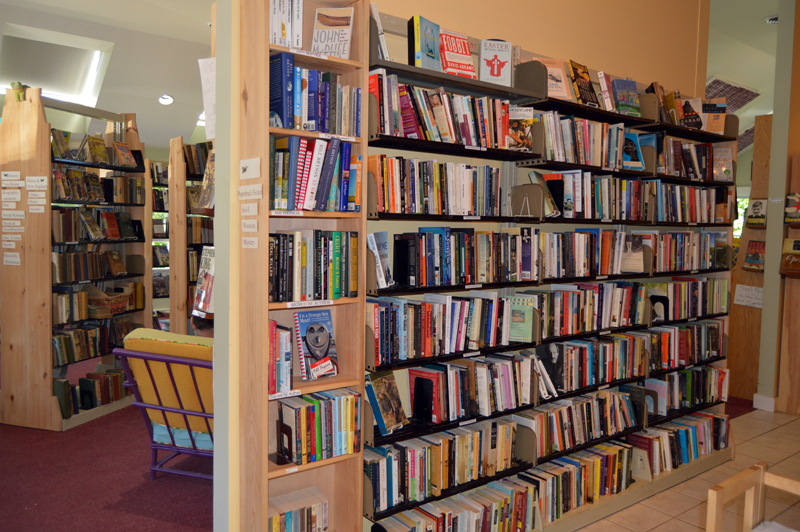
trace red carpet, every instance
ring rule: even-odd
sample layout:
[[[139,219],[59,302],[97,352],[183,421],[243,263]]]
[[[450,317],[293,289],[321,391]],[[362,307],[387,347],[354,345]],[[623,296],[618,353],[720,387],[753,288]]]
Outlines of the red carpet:
[[[149,480],[150,451],[148,434],[139,410],[132,406],[62,433],[0,425],[0,530],[11,532],[38,531],[92,532],[102,530],[191,532],[212,530],[212,481],[159,473],[154,481]],[[212,460],[207,458],[185,457],[172,462],[180,467],[206,473],[212,473]]]
[[[750,412],[755,411],[752,400],[748,400],[730,396],[725,406],[725,413],[732,419],[741,416]]]

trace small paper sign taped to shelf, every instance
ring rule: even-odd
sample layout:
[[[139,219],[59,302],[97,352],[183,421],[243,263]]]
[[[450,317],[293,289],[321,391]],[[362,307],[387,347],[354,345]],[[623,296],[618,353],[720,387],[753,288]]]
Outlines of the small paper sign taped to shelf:
[[[16,209],[17,205],[17,203],[13,201],[3,201],[1,205],[3,210],[4,209]]]
[[[262,199],[262,184],[254,184],[252,185],[246,185],[238,187],[238,199],[241,200]]]
[[[2,202],[11,201],[21,201],[21,190],[2,190]]]
[[[29,212],[34,213],[45,213],[45,206],[37,205],[29,205]]]
[[[258,203],[246,203],[241,205],[241,216],[258,216]]]
[[[242,248],[247,249],[258,249],[258,237],[242,237]]]
[[[337,138],[343,141],[348,142],[356,142],[356,138],[351,136],[336,135],[332,134],[324,133],[319,133],[319,138],[324,139],[328,139]]]
[[[26,189],[30,190],[39,191],[47,191],[48,180],[46,176],[27,176],[26,179]]]
[[[271,210],[270,213],[271,216],[285,216],[300,217],[304,216],[304,211],[300,210]]]
[[[322,306],[332,305],[334,301],[330,300],[317,300],[313,301],[305,301],[287,302],[287,308],[302,308]]]
[[[31,198],[29,193],[29,196],[27,200],[27,204],[30,205],[42,205],[42,206],[46,205],[46,199],[35,198]]]
[[[742,285],[737,285],[735,291],[734,304],[756,308],[763,308],[763,288],[754,286]]]
[[[474,419],[470,419],[472,420],[467,420],[460,422],[459,426],[463,426],[470,425],[476,422],[478,420]]]
[[[470,284],[472,285],[467,285],[463,288],[468,289],[475,289],[482,288],[483,285],[481,284]]]
[[[18,180],[20,181],[2,181],[1,185],[3,186],[1,187],[18,188],[24,188],[25,186],[25,181],[24,181]]]
[[[463,220],[467,221],[468,220],[480,220],[481,218],[481,216],[463,216]]]
[[[11,180],[20,180],[20,172],[18,171],[4,171],[1,173],[2,181]]]
[[[294,389],[296,390],[291,390],[287,392],[278,393],[274,394],[270,394],[268,397],[269,400],[274,400],[281,399],[298,396],[302,393],[299,389]]]
[[[242,227],[242,232],[258,232],[258,219],[241,219]]]
[[[247,159],[240,161],[240,180],[254,179],[260,177],[260,156],[255,158]]]
[[[290,48],[290,52],[293,54],[316,58],[324,60],[328,60],[328,55],[316,52],[311,52],[296,48]]]
[[[16,242],[4,241],[2,243],[2,248],[5,249],[15,249],[16,247]]]
[[[28,194],[28,198],[46,199],[46,192],[38,191],[29,191]]]
[[[4,210],[2,213],[2,219],[25,219],[25,210]]]
[[[3,227],[1,232],[14,233],[20,233],[24,232],[25,227]]]
[[[22,239],[22,235],[2,235],[2,240],[5,241],[21,241]]]
[[[296,467],[287,468],[286,471],[287,474],[290,474],[295,472],[298,471],[298,467],[294,466]]]
[[[15,220],[3,220],[2,222],[2,226],[5,227],[16,227],[21,226],[21,221]]]
[[[21,266],[20,252],[4,252],[4,258],[3,264],[7,266]]]

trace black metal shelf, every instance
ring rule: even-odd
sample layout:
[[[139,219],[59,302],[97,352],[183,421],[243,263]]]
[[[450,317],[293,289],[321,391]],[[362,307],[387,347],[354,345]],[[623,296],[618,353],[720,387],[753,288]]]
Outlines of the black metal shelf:
[[[111,347],[111,351],[105,352],[92,357],[89,357],[81,360],[77,360],[73,362],[68,362],[64,364],[58,365],[54,365],[54,369],[56,368],[63,367],[75,364],[89,360],[92,360],[107,356],[113,355],[113,349],[125,347],[122,345],[116,345]]]
[[[450,285],[445,285],[418,287],[393,287],[382,289],[375,291],[368,291],[367,295],[372,297],[379,296],[411,295],[416,294],[465,291],[473,289],[497,289],[515,287],[530,287],[539,285],[538,281],[521,281],[519,282],[500,282]]]
[[[139,277],[143,277],[145,275],[142,273],[129,273],[125,274],[116,276],[111,276],[100,278],[86,280],[82,280],[70,281],[58,283],[54,283],[53,286],[67,286],[79,284],[85,284],[99,282],[113,281]]]
[[[642,170],[633,170],[617,168],[605,168],[598,166],[547,160],[543,158],[536,159],[532,157],[531,160],[520,163],[521,167],[536,169],[541,169],[558,171],[573,170],[578,170],[590,172],[601,175],[611,175],[619,177],[644,178],[653,178],[653,173]]]
[[[657,173],[643,179],[658,179],[665,182],[676,184],[695,185],[718,186],[722,186],[726,187],[735,186],[735,182],[728,182],[703,179],[692,179],[688,177],[670,175],[668,174]]]
[[[700,142],[711,142],[736,141],[738,137],[730,137],[723,135],[677,125],[667,123],[655,122],[650,122],[636,127],[647,131],[654,131],[663,130],[667,135]]]
[[[211,246],[215,245],[212,243],[187,243],[187,247],[192,248],[200,248],[206,246]]]
[[[483,486],[489,483],[521,472],[531,468],[534,465],[526,462],[518,462],[509,468],[492,476],[482,477],[478,479],[455,486],[446,490],[442,490],[441,495],[427,498],[422,501],[413,501],[400,504],[379,512],[374,512],[371,516],[365,512],[363,516],[373,521],[378,521],[404,511],[413,509],[424,504],[447,498],[460,493]]]
[[[95,321],[100,320],[111,319],[115,318],[119,316],[123,316],[141,312],[145,309],[134,309],[115,314],[113,314],[111,318],[89,318],[82,320],[77,320],[53,325],[53,328],[57,329],[61,329],[68,326],[73,325],[81,324],[88,321]]]
[[[643,430],[645,428],[641,426],[635,426],[614,434],[605,436],[576,446],[566,450],[555,452],[543,457],[540,457],[537,464],[542,464],[592,447],[609,441],[619,439],[629,434]]]
[[[649,377],[650,379],[668,374],[690,369],[695,367],[709,365],[718,362],[726,360],[726,357],[722,356],[715,357],[711,357],[705,360],[699,361],[683,366],[673,368],[651,371]]]
[[[98,240],[85,240],[71,241],[53,242],[52,244],[53,246],[60,245],[74,245],[97,244],[124,244],[143,243],[146,241],[143,239],[128,240],[122,239],[100,239]]]
[[[145,203],[124,203],[109,201],[91,201],[69,200],[55,200],[51,202],[51,206],[69,206],[67,207],[93,206],[108,207],[106,206],[117,207],[115,206],[124,207],[124,206],[131,207],[144,207]]]
[[[96,163],[89,161],[79,161],[71,159],[53,158],[52,161],[56,164],[61,164],[71,166],[76,166],[95,169],[108,170],[126,173],[133,173],[142,174],[146,171],[144,167],[130,167],[118,166],[101,163]]]
[[[443,223],[454,222],[463,222],[512,223],[528,225],[540,225],[557,224],[583,226],[612,225],[618,225],[652,227],[731,227],[732,224],[719,223],[652,221],[609,219],[557,218],[545,218],[540,220],[536,218],[519,216],[482,216],[435,214],[417,214],[379,212],[368,217],[368,220],[383,221],[426,221]]]
[[[517,161],[540,158],[541,155],[528,152],[503,149],[473,147],[460,144],[416,139],[383,134],[376,134],[369,137],[369,146],[390,149],[438,154],[490,160]]]
[[[572,115],[580,118],[613,124],[622,123],[627,127],[637,128],[655,124],[652,120],[645,118],[622,114],[606,110],[552,97],[545,98],[547,99],[537,101],[532,104],[533,108],[537,111],[556,111],[562,115]]]
[[[166,210],[154,210],[151,212],[156,213],[167,213],[170,211]]]
[[[678,418],[719,405],[725,404],[725,401],[720,400],[714,402],[701,404],[686,408],[668,410],[667,416],[650,415],[648,421],[648,426],[650,427],[665,423]]]

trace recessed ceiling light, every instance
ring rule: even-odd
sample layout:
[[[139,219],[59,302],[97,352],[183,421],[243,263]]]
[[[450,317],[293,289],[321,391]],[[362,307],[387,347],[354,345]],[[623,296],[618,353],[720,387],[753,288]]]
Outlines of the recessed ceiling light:
[[[165,105],[169,105],[173,103],[174,99],[170,96],[166,94],[164,94],[158,100],[160,104]]]
[[[767,24],[777,24],[778,22],[778,15],[774,15],[776,16],[771,16],[766,18],[765,20]]]

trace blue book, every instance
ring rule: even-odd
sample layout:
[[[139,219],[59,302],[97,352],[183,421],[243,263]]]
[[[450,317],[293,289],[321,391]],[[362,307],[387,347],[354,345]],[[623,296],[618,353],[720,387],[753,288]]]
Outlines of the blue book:
[[[440,274],[441,284],[445,285],[453,284],[450,273],[451,265],[450,232],[450,227],[420,227],[419,232],[421,233],[436,234],[440,235],[442,242],[441,251],[442,257],[442,264],[445,271]]]
[[[297,173],[299,153],[300,139],[299,137],[289,137],[288,141],[289,149],[289,173],[287,177],[288,181],[288,201],[287,210],[296,210],[296,195]]]
[[[697,434],[697,427],[692,424],[680,422],[679,420],[671,422],[677,425],[686,426],[692,433],[692,440],[689,445],[692,456],[694,460],[698,459],[699,455],[698,445],[697,443],[698,439]]]
[[[393,500],[393,491],[392,487],[393,485],[392,462],[393,458],[387,446],[373,448],[372,450],[386,459],[386,468],[387,472],[386,476],[387,496],[387,507],[391,509],[395,504]]]
[[[318,127],[320,86],[319,87],[321,73],[317,70],[309,70],[308,75],[308,116],[306,124],[306,131],[318,131]]]
[[[301,311],[294,313],[295,329],[295,336],[298,346],[301,368],[301,375],[304,380],[312,380],[325,375],[334,376],[338,374],[338,360],[330,309],[321,310]]]
[[[294,67],[294,83],[293,87],[294,89],[293,112],[293,127],[296,129],[302,129],[301,119],[302,115],[302,68],[298,67]]]
[[[350,180],[350,166],[351,144],[347,142],[343,142],[341,152],[340,179],[339,202],[338,212],[348,212],[348,207]]]
[[[636,82],[631,80],[617,79],[611,80],[611,87],[618,113],[630,116],[641,116],[640,103]]]
[[[294,77],[294,56],[290,53],[282,52],[270,58],[270,127],[293,128],[293,115],[294,93],[293,89]]]
[[[638,134],[625,132],[624,136],[623,151],[623,169],[632,170],[644,170],[644,163],[640,147]]]
[[[690,459],[689,458],[689,454],[687,436],[687,431],[683,430],[678,430],[681,443],[681,452],[682,460],[684,464],[689,463]]]
[[[389,302],[398,307],[396,314],[397,318],[396,323],[396,329],[398,332],[398,350],[399,360],[407,360],[408,356],[408,325],[406,321],[408,315],[407,310],[408,300],[403,298],[395,298],[382,296],[378,299]]]
[[[413,16],[408,23],[408,63],[413,66],[430,69],[438,72],[442,72],[440,54],[440,26],[420,16]]]
[[[326,211],[329,196],[341,143],[341,140],[337,138],[332,138],[328,146],[318,187],[316,199],[317,200],[315,210],[320,211]]]

